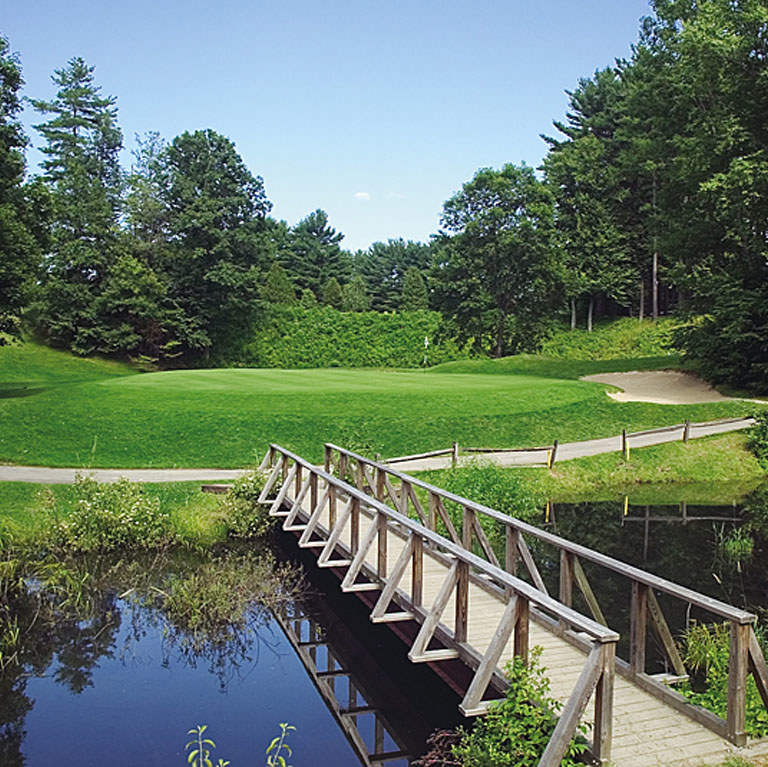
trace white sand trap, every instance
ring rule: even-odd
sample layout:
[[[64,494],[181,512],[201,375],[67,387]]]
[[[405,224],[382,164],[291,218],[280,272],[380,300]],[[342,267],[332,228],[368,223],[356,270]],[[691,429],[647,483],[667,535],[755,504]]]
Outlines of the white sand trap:
[[[637,371],[622,373],[611,373],[585,376],[581,380],[609,384],[624,390],[619,392],[608,392],[609,396],[618,401],[627,402],[638,401],[662,404],[687,404],[722,401],[729,399],[715,390],[711,386],[695,375],[674,371]]]

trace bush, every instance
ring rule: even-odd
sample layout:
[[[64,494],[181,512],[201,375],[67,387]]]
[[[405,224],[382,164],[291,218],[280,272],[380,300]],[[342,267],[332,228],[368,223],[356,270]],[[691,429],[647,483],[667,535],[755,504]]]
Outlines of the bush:
[[[683,660],[693,671],[692,681],[682,683],[678,688],[681,693],[693,703],[709,710],[723,718],[727,718],[728,694],[728,669],[730,646],[730,628],[728,623],[709,625],[694,623],[686,631],[683,637]],[[768,735],[768,714],[756,686],[754,679],[750,676],[747,680],[746,697],[746,733],[752,737],[763,737]],[[758,634],[758,640],[763,638]]]
[[[233,487],[224,498],[225,521],[228,527],[228,534],[233,537],[250,539],[265,536],[273,527],[276,519],[268,515],[268,508],[258,503],[259,496],[267,480],[267,474],[257,470],[242,475],[235,482]],[[279,479],[274,488],[279,489]]]
[[[256,328],[253,339],[231,363],[264,368],[393,367],[423,367],[425,354],[429,366],[469,356],[452,339],[444,337],[440,313],[425,311],[390,313],[366,312],[341,312],[328,306],[315,308],[293,307],[272,307],[260,326]],[[423,347],[425,336],[430,340],[428,348]]]
[[[478,718],[471,731],[461,730],[460,745],[453,747],[453,752],[463,767],[536,767],[556,726],[560,704],[549,696],[549,682],[539,661],[542,648],[536,647],[531,650],[527,667],[519,657],[507,664],[505,669],[510,685],[504,698],[491,706],[486,716]],[[587,749],[583,738],[572,740],[561,763],[562,767],[575,767],[580,763],[579,756]],[[585,734],[586,729],[582,724],[580,733]]]
[[[564,328],[556,332],[539,347],[542,355],[567,359],[589,360],[628,359],[671,355],[675,353],[673,336],[679,323],[675,320],[670,318],[642,321],[632,318],[624,318],[596,325],[591,333],[582,329],[571,330]]]
[[[757,458],[762,467],[768,470],[768,412],[761,412],[754,415],[757,424],[749,430],[748,439],[748,447]]]
[[[101,483],[88,476],[78,475],[75,483],[76,509],[54,526],[54,543],[66,548],[79,551],[107,551],[122,548],[155,548],[170,544],[174,538],[170,514],[162,508],[159,499],[145,496],[142,486],[123,478],[113,483]]]

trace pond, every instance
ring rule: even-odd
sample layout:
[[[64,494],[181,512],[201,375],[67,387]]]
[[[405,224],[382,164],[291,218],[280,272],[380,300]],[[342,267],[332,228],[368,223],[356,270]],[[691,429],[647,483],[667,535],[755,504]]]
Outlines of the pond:
[[[296,727],[287,740],[294,752],[289,764],[313,765],[321,758],[334,766],[371,764],[370,755],[392,765],[403,765],[423,751],[427,735],[438,726],[449,726],[457,722],[457,698],[426,668],[414,669],[405,656],[405,648],[390,632],[371,625],[364,610],[347,598],[342,606],[323,578],[300,583],[307,596],[283,600],[271,610],[261,606],[250,607],[241,625],[222,633],[194,629],[188,617],[177,620],[163,602],[151,599],[152,590],[165,591],[170,578],[184,578],[197,567],[193,556],[188,554],[153,565],[155,575],[138,590],[126,589],[127,574],[147,569],[147,563],[93,562],[70,567],[75,581],[85,569],[94,575],[86,593],[34,578],[25,580],[24,591],[10,601],[24,630],[17,664],[11,662],[0,673],[0,764],[9,766],[88,765],[184,765],[188,729],[203,723],[216,746],[212,759],[225,758],[234,766],[264,764],[266,748],[284,721]]]

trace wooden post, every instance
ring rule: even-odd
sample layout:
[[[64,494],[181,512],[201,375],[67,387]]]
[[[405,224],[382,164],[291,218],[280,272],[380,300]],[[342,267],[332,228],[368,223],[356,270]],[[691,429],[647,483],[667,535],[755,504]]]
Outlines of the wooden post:
[[[563,549],[560,553],[560,580],[559,601],[563,604],[570,607],[572,603],[573,582],[574,576],[573,560],[574,558],[573,554]],[[562,619],[559,624],[563,628],[567,628],[566,624]]]
[[[457,441],[454,441],[452,445],[452,467],[456,467],[458,463],[459,449],[459,445]]]
[[[645,670],[646,638],[647,612],[647,586],[633,580],[631,584],[631,615],[630,638],[630,671],[635,674],[642,674]]]
[[[348,459],[346,453],[340,453],[339,457],[338,470],[339,479],[340,479],[346,483],[347,465]]]
[[[364,475],[364,468],[362,463],[357,458],[356,465],[356,487],[362,491],[364,487],[365,476]]]
[[[595,690],[595,710],[593,740],[593,753],[598,764],[605,765],[609,764],[612,739],[612,731],[616,644],[612,642],[602,644],[602,665],[603,669]]]
[[[326,473],[330,473],[331,465],[331,450],[330,446],[326,444],[324,447],[324,469]]]
[[[517,612],[517,619],[514,630],[514,642],[513,649],[515,657],[520,657],[526,665],[528,661],[529,641],[529,601],[521,595],[518,595]]]
[[[376,494],[376,499],[381,502],[384,502],[385,488],[385,477],[386,479],[385,471],[380,467],[376,467],[376,486],[375,490]]]
[[[458,563],[455,604],[455,625],[454,638],[457,643],[463,643],[467,642],[468,608],[469,566],[466,562],[460,561]]]
[[[302,467],[299,463],[296,466],[295,482],[294,497],[298,496],[301,488],[302,482]]]
[[[520,531],[508,525],[505,528],[505,570],[513,576],[517,576],[517,567],[519,548]],[[504,588],[509,597],[513,592],[512,587],[508,586]]]
[[[284,453],[282,456],[282,479],[283,483],[285,482],[289,472],[288,463],[288,458]]]
[[[743,746],[746,742],[745,722],[746,714],[746,689],[750,625],[738,623],[731,621],[728,686],[727,729],[728,739],[737,746]]]
[[[387,518],[383,513],[378,513],[376,522],[378,527],[377,567],[377,573],[381,578],[385,578],[387,574]]]
[[[407,481],[403,480],[401,482],[400,491],[399,506],[398,510],[402,514],[407,517],[408,513],[409,501],[411,489],[411,485]]]
[[[690,420],[686,419],[683,430],[683,435],[682,439],[685,444],[687,444],[689,440],[690,436]]]
[[[333,528],[336,523],[336,491],[337,489],[335,485],[331,484],[328,488],[329,519],[329,530]]]
[[[423,599],[423,539],[417,535],[413,537],[412,570],[412,577],[411,600],[414,606],[421,606]]]
[[[428,528],[432,531],[436,531],[436,524],[437,512],[436,508],[438,501],[438,497],[435,493],[430,491],[429,496],[428,521]]]
[[[310,475],[310,507],[313,512],[315,511],[318,500],[318,475],[313,471]]]
[[[629,439],[628,441],[626,429],[622,429],[622,450],[625,460],[629,460],[630,454]]]
[[[550,469],[555,465],[556,459],[559,444],[558,440],[553,440],[553,446],[551,452]]]
[[[351,552],[354,556],[359,549],[360,515],[360,500],[353,496],[352,501],[350,524],[350,544]]]

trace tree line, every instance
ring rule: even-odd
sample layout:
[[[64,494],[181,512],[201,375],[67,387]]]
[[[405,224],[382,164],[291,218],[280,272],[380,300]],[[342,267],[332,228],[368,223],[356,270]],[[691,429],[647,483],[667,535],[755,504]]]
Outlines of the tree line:
[[[569,110],[546,141],[549,149],[540,169],[515,164],[480,171],[443,205],[439,231],[427,244],[394,239],[351,254],[323,210],[314,211],[293,227],[272,218],[263,182],[246,167],[230,140],[211,130],[187,132],[167,142],[154,133],[139,140],[131,168],[124,172],[117,161],[122,142],[114,98],[102,96],[91,67],[77,57],[53,75],[58,94],[50,101],[34,100],[45,159],[38,177],[25,179],[24,151],[28,141],[20,124],[22,70],[7,41],[0,42],[0,329],[9,332],[19,317],[47,342],[84,354],[96,351],[196,361],[233,339],[244,338],[272,304],[327,305],[343,311],[391,311],[429,308],[442,312],[445,332],[477,351],[500,355],[533,349],[557,321],[589,328],[600,315],[658,316],[674,310],[685,319],[676,341],[712,379],[747,386],[761,386],[768,371],[768,135],[764,117],[768,98],[768,3],[764,0],[655,0],[629,57],[580,80],[569,94]]]

